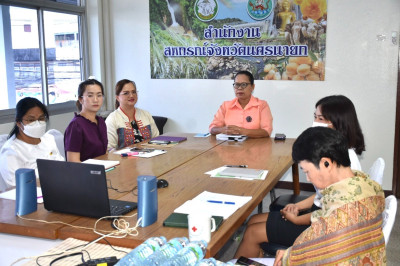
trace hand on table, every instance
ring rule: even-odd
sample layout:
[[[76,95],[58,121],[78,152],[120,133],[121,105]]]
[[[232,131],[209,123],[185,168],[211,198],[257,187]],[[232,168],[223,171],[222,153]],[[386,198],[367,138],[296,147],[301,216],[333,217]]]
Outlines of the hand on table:
[[[231,125],[229,125],[225,127],[224,134],[233,135],[245,135],[243,134],[245,129],[237,126]]]

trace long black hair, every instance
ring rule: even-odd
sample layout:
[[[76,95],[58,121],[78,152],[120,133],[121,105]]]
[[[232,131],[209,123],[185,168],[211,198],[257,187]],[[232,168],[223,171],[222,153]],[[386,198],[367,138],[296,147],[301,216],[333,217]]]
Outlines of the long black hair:
[[[361,155],[364,150],[365,152],[365,145],[364,138],[357,116],[355,108],[351,100],[346,97],[342,95],[331,95],[333,96],[328,96],[321,99],[316,103],[315,107],[320,106],[321,113],[325,119],[331,121],[334,128],[343,134],[347,139],[349,148],[353,148],[358,155]]]
[[[49,119],[49,114],[45,105],[41,102],[35,98],[29,97],[27,97],[22,99],[17,103],[16,108],[15,120],[15,124],[13,128],[9,134],[8,139],[12,137],[14,135],[18,135],[19,131],[19,127],[17,126],[17,122],[22,122],[23,117],[31,108],[38,107],[42,110],[47,120]]]

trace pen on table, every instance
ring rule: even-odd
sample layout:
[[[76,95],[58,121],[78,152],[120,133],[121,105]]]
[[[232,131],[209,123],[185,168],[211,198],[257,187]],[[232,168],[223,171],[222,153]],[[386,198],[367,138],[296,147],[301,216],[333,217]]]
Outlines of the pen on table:
[[[224,204],[235,205],[235,202],[223,201],[211,200],[207,200],[207,202],[211,203]]]
[[[106,169],[105,172],[108,172],[115,169],[115,167],[113,167]]]
[[[249,166],[247,165],[226,165],[226,167],[233,167],[242,168],[246,168]]]

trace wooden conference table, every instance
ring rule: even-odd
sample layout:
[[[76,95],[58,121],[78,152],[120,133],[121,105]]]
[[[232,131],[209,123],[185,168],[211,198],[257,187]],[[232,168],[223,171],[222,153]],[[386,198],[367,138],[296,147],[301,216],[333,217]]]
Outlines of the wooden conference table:
[[[107,238],[110,244],[134,248],[151,236],[164,236],[168,239],[175,237],[188,236],[188,229],[163,227],[162,223],[177,207],[204,191],[245,196],[252,196],[251,200],[223,222],[222,226],[214,233],[208,246],[206,256],[210,257],[215,255],[275,185],[284,174],[293,164],[291,157],[291,150],[294,140],[276,141],[270,138],[256,139],[249,139],[243,142],[225,142],[216,140],[214,136],[206,138],[194,138],[192,134],[178,134],[174,133],[165,135],[185,136],[189,139],[173,147],[164,148],[168,153],[147,159],[132,157],[122,158],[118,155],[110,154],[99,157],[99,159],[119,160],[121,164],[107,174],[107,178],[111,181],[113,187],[123,191],[129,190],[136,186],[136,179],[138,175],[153,175],[165,179],[169,182],[169,186],[158,190],[158,219],[156,223],[143,228],[138,228],[139,235],[135,237],[129,236],[121,239]],[[99,237],[91,230],[81,229],[60,224],[47,224],[24,220],[14,215],[15,201],[0,199],[0,232],[54,239],[58,238],[65,239],[69,237],[90,241]],[[234,179],[212,178],[203,173],[227,164],[247,164],[249,168],[265,169],[269,171],[266,180],[240,180]],[[43,204],[38,204],[38,211],[23,217],[51,221],[62,221],[73,225],[93,228],[96,219],[72,215],[48,212],[44,209]],[[131,201],[137,201],[137,197],[132,192],[119,193],[109,188],[109,198]],[[105,220],[99,222],[97,226],[98,230],[112,231],[110,221]],[[293,172],[294,185],[298,187],[298,174],[296,165]],[[136,224],[137,218],[125,218],[132,226]]]

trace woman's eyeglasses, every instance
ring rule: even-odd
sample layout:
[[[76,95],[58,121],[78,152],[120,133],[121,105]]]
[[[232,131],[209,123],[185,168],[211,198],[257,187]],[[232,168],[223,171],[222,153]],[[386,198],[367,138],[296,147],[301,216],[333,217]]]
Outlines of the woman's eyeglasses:
[[[43,116],[44,117],[39,117],[38,119],[30,118],[26,119],[22,119],[22,121],[27,122],[24,124],[30,124],[36,121],[42,122],[46,122],[48,121],[47,117]]]
[[[244,89],[251,83],[233,83],[233,87],[236,89]]]
[[[120,93],[121,96],[125,96],[132,95],[132,96],[136,95],[138,91],[125,91]]]

